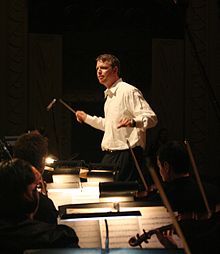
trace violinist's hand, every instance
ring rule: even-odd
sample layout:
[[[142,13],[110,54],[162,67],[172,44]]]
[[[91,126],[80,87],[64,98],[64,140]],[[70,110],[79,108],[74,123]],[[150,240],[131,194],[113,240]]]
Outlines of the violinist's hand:
[[[83,111],[76,111],[75,116],[76,114],[77,121],[81,123],[84,122],[87,116],[87,114]]]
[[[42,181],[42,191],[41,189],[42,194],[45,194],[43,195],[48,196],[47,184],[46,181]]]
[[[173,230],[171,230],[173,229],[162,232],[160,230],[156,230],[155,233],[158,239],[163,246],[168,249],[174,249],[178,248],[177,245],[172,236],[173,234]]]
[[[43,195],[48,196],[47,185],[46,181],[43,180],[42,175],[40,180],[41,181],[39,181],[37,186],[38,192],[42,193]]]
[[[131,127],[132,125],[132,119],[128,118],[122,118],[119,122],[117,126],[117,128],[126,127]]]

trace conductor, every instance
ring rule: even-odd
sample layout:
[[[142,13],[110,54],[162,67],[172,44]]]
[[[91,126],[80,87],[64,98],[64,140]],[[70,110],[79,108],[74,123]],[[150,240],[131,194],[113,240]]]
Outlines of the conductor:
[[[120,62],[118,58],[111,54],[101,54],[96,59],[96,72],[99,83],[107,87],[104,93],[106,100],[104,106],[104,117],[92,116],[80,110],[76,111],[76,117],[79,122],[83,122],[91,126],[104,132],[103,138],[101,144],[101,148],[105,153],[101,163],[115,165],[117,169],[115,173],[115,181],[135,181],[139,179],[138,173],[127,145],[127,139],[133,149],[133,150],[138,162],[142,165],[143,161],[143,153],[146,143],[146,130],[153,127],[157,124],[157,116],[144,98],[140,90],[134,86],[124,82],[120,76]]]

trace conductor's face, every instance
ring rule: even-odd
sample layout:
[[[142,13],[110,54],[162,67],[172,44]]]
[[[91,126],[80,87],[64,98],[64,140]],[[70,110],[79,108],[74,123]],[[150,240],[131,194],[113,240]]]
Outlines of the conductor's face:
[[[97,73],[97,77],[99,81],[99,83],[104,85],[106,88],[110,88],[118,79],[119,78],[117,72],[118,72],[118,68],[115,66],[116,67],[112,67],[111,62],[107,61],[104,62],[100,60],[101,61],[97,61],[96,68]]]

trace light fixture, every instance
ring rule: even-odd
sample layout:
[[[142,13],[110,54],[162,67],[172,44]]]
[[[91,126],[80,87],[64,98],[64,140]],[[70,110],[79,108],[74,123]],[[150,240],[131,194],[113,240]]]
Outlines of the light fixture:
[[[136,182],[100,182],[99,185],[99,195],[100,201],[105,202],[111,202],[117,204],[118,202],[127,201],[134,201],[135,192],[136,194],[138,191],[138,183]]]
[[[118,203],[105,202],[105,203],[78,204],[78,205],[74,204],[70,204],[58,206],[60,221],[64,220],[66,221],[91,220],[95,220],[109,218],[115,218],[119,219],[119,217],[121,218],[141,216],[141,212],[139,210],[135,211],[136,210],[126,211],[120,211],[120,204]]]

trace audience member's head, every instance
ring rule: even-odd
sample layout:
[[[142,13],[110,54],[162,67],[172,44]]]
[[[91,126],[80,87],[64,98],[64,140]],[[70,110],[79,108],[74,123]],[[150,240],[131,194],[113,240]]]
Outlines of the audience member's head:
[[[26,218],[31,218],[37,210],[38,206],[39,199],[37,187],[39,182],[41,178],[41,175],[39,171],[35,169],[32,165],[25,161],[20,159],[13,159],[9,161],[4,161],[0,163],[0,205],[1,203],[0,212],[0,216],[6,218],[18,220],[22,220]]]
[[[170,141],[160,147],[157,153],[157,158],[158,166],[160,169],[160,173],[162,177],[163,181],[171,181],[175,179],[176,178],[184,176],[189,174],[190,163],[188,154],[185,145],[179,142],[175,141]]]
[[[48,151],[48,140],[37,131],[31,131],[20,136],[15,143],[13,151],[13,157],[22,159],[27,161],[33,165],[33,166],[41,172],[41,174],[43,173],[45,165],[45,159],[47,155]]]

